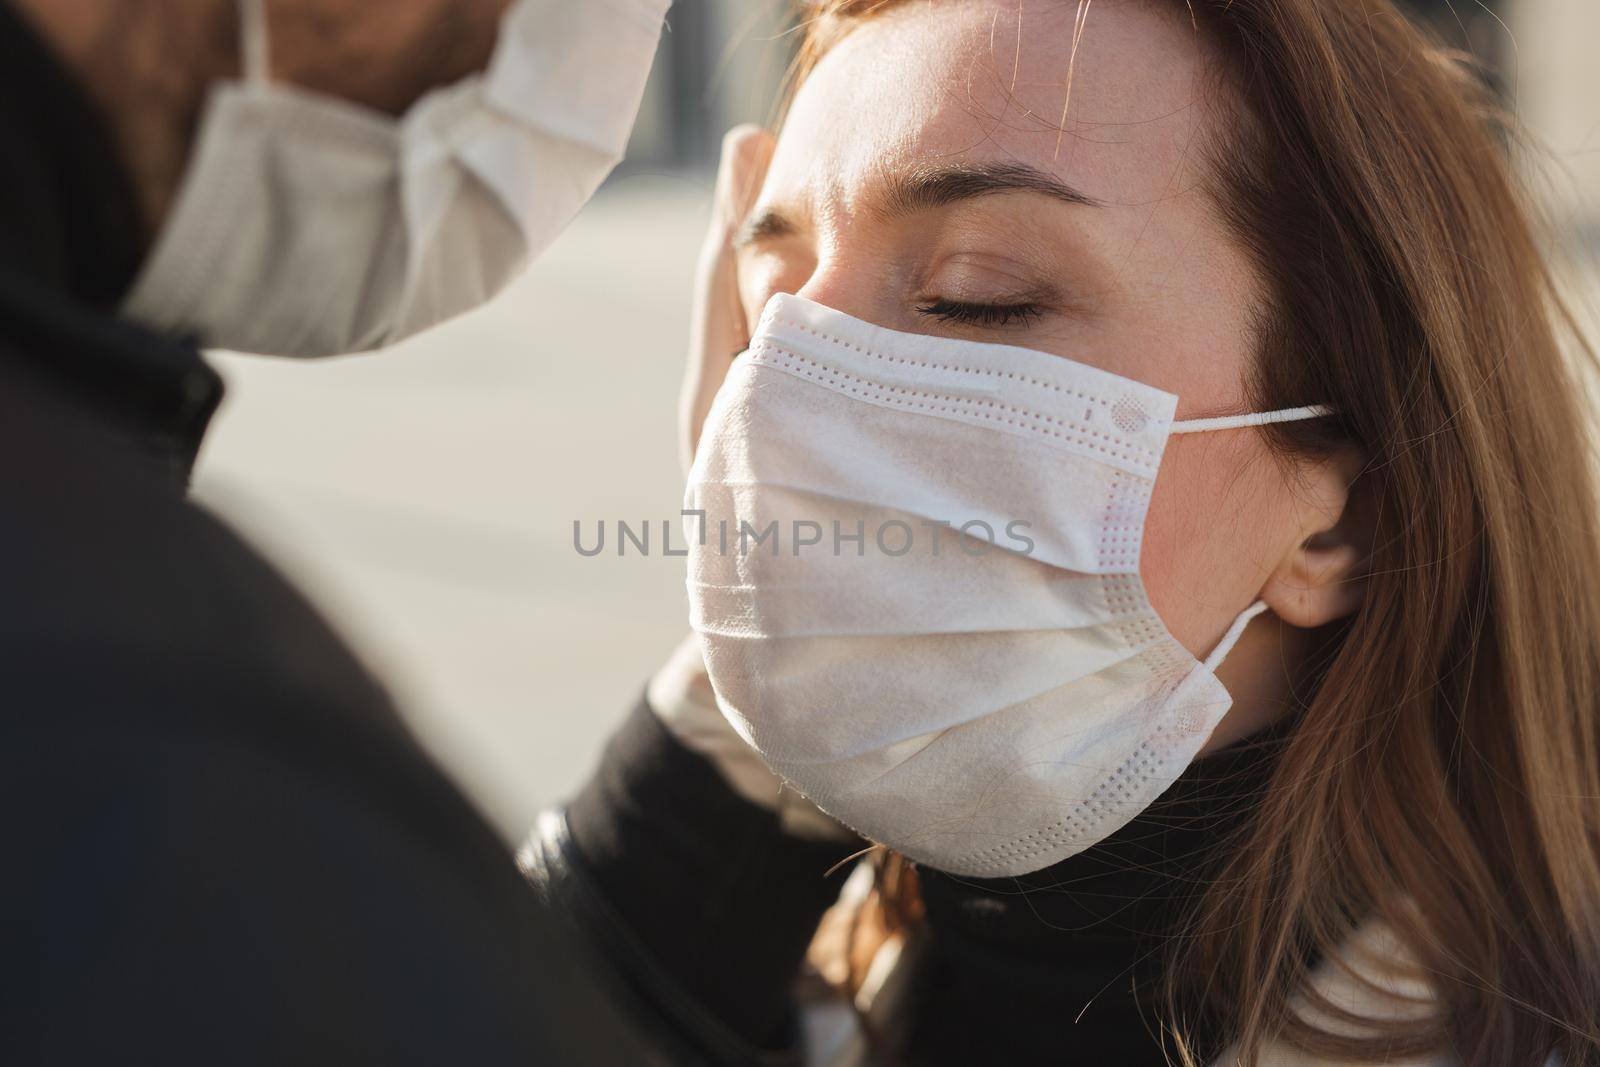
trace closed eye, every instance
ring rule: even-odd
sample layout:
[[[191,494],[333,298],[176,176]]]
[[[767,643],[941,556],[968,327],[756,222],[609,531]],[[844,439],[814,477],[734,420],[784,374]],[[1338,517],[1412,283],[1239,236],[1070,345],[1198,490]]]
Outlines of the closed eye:
[[[972,303],[935,298],[917,306],[917,312],[943,322],[990,327],[1001,327],[1029,323],[1036,320],[1044,314],[1044,308],[1037,303],[1025,302],[1005,304]]]

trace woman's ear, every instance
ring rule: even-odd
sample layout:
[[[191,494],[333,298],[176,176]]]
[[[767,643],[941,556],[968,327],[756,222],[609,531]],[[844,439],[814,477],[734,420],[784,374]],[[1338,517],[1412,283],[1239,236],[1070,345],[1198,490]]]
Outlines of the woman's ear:
[[[1352,444],[1315,463],[1301,466],[1295,492],[1299,537],[1273,571],[1259,596],[1278,617],[1294,627],[1315,628],[1355,613],[1364,598],[1376,523],[1371,477],[1365,476],[1366,456]]]

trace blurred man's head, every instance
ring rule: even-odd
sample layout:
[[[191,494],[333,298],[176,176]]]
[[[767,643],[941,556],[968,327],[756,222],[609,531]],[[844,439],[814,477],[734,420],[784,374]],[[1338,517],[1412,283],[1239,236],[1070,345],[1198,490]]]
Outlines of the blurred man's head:
[[[481,305],[497,293],[563,229],[620,159],[641,100],[667,0],[639,0],[635,15],[558,0],[232,0],[18,0],[105,119],[111,150],[125,161],[135,214],[137,275],[116,300],[124,318],[217,349],[310,358],[380,349]]]
[[[208,89],[219,81],[238,77],[242,68],[240,2],[226,0],[8,0],[34,25],[103,113],[135,188],[146,241],[155,235],[172,204],[191,149]],[[484,65],[493,47],[498,19],[508,0],[268,0],[263,4],[272,44],[272,75],[277,80],[397,115],[430,88],[453,82]]]

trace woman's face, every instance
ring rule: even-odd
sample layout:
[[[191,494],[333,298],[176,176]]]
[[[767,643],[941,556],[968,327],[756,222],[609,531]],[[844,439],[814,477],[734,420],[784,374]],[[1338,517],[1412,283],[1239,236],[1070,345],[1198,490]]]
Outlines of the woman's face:
[[[907,4],[861,24],[825,57],[797,94],[751,217],[736,242],[742,302],[751,323],[774,291],[792,292],[892,329],[1028,347],[1083,362],[1178,394],[1180,419],[1243,412],[1262,286],[1222,224],[1206,187],[1208,153],[1218,142],[1202,43],[1181,11],[1129,0],[1094,0],[1074,32],[1080,5],[1066,0],[953,0]],[[1202,658],[1308,535],[1304,507],[1256,432],[1233,429],[1171,438],[1148,516],[1140,568],[1152,601],[1176,638]]]

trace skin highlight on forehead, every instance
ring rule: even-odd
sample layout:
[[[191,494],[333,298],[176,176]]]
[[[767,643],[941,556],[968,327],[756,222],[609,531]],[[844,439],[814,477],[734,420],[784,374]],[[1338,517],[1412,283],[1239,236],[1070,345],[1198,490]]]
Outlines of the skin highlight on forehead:
[[[1171,193],[1174,183],[1150,181],[1184,161],[1184,147],[1201,135],[1204,49],[1193,26],[1173,9],[1136,0],[954,0],[950,3],[901,5],[855,28],[822,62],[851,65],[856,90],[851,129],[839,132],[857,136],[860,123],[879,128],[890,98],[904,127],[927,126],[941,135],[939,149],[945,153],[1010,157],[1066,176],[1081,165],[1073,157],[1089,152],[1095,171],[1121,161],[1115,186],[1094,189],[1086,178],[1075,183],[1094,196],[1115,193],[1132,203]]]

